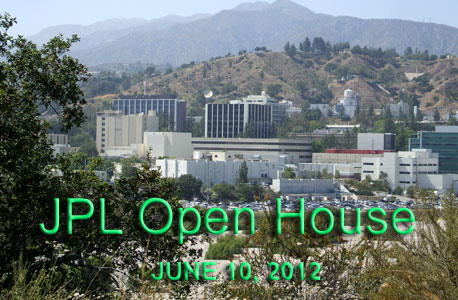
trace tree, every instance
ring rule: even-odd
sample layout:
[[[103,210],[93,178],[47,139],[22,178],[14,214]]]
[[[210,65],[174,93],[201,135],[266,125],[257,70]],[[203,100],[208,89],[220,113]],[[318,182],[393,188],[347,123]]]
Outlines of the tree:
[[[395,128],[391,112],[389,106],[385,109],[384,120],[384,132],[389,133],[395,133]]]
[[[402,195],[404,191],[400,186],[398,186],[394,189],[393,194],[398,195]]]
[[[55,160],[46,135],[50,123],[40,118],[39,107],[58,118],[63,132],[80,125],[84,120],[83,106],[86,102],[79,84],[88,78],[87,68],[67,54],[71,46],[79,38],[64,39],[60,36],[54,38],[40,48],[22,37],[14,38],[6,32],[16,21],[6,14],[0,18],[0,123],[0,217],[2,224],[0,231],[0,290],[8,290],[13,282],[13,267],[20,258],[30,272],[30,278],[39,269],[43,268],[44,272],[56,274],[51,284],[68,290],[77,291],[90,298],[106,293],[126,278],[134,286],[142,282],[141,268],[153,269],[157,261],[179,261],[184,253],[195,257],[198,252],[178,244],[173,238],[176,234],[173,229],[155,238],[139,228],[138,223],[131,221],[138,219],[138,210],[142,202],[149,198],[161,198],[166,200],[174,211],[180,207],[178,200],[171,196],[175,186],[171,179],[162,178],[160,172],[151,168],[151,160],[146,161],[133,177],[120,179],[110,184],[98,178],[95,171],[102,162],[101,158],[89,158],[86,168],[74,163],[73,156],[81,153],[60,156]],[[54,235],[47,235],[41,231],[39,224],[44,223],[47,230],[53,226],[54,198],[59,199],[60,207],[65,207],[68,197],[88,198],[94,202],[93,217],[82,222],[74,222],[72,236],[62,226]],[[149,228],[161,228],[167,221],[167,212],[163,206],[151,205],[145,211],[144,218]],[[100,219],[95,217],[101,215],[99,198],[104,198],[106,202],[107,228],[124,230],[122,235],[110,236],[100,234]],[[83,215],[89,212],[86,203],[74,203],[73,210],[74,215]],[[66,209],[61,208],[59,214],[61,220],[67,220]],[[178,221],[174,219],[170,228],[178,228]],[[189,242],[195,244],[191,236]],[[145,260],[146,255],[152,259]]]
[[[315,153],[321,153],[325,151],[325,147],[322,140],[314,140],[312,143],[312,152]]]
[[[340,172],[337,170],[336,169],[334,176],[335,179],[339,179],[340,177]]]
[[[82,107],[86,103],[78,83],[87,80],[89,75],[86,67],[66,55],[72,43],[79,41],[76,36],[66,40],[60,36],[52,39],[40,49],[34,44],[21,37],[14,38],[6,33],[16,20],[6,14],[0,17],[0,151],[2,158],[0,162],[0,218],[2,222],[0,229],[0,274],[7,274],[11,269],[11,261],[18,260],[21,253],[25,262],[34,262],[36,254],[48,254],[52,247],[43,236],[37,225],[46,211],[47,204],[54,193],[50,186],[54,180],[48,166],[55,162],[46,135],[49,123],[38,118],[38,106],[55,114],[61,121],[61,130],[66,131],[76,125],[82,124],[84,118]]]
[[[248,168],[245,160],[244,160],[241,165],[238,172],[237,180],[237,184],[241,184],[248,183]]]
[[[201,180],[196,178],[190,174],[186,174],[181,176],[176,180],[177,185],[182,193],[183,198],[187,200],[193,200],[195,196],[196,197],[202,196],[201,195],[202,182]]]
[[[285,44],[284,49],[285,53],[289,54],[291,47],[289,41]]]
[[[322,37],[315,37],[313,40],[312,45],[312,49],[317,52],[317,53],[322,54],[326,52],[326,44]]]
[[[438,122],[436,121],[440,121],[440,118],[441,120],[440,114],[437,108],[434,110],[434,117],[433,115],[434,121]]]
[[[227,202],[236,200],[236,197],[234,189],[232,185],[225,183],[221,183],[223,184],[216,184],[211,188],[212,192],[212,200],[216,201],[217,202]]]
[[[267,94],[272,97],[274,98],[278,98],[280,93],[282,92],[282,86],[279,84],[268,84],[267,87]]]
[[[290,52],[289,50],[288,55],[293,56],[295,56],[297,52],[297,48],[296,48],[295,44],[292,44],[290,48]]]
[[[292,179],[296,178],[296,175],[293,169],[289,167],[286,167],[284,170],[283,174],[282,172],[282,178],[288,179]]]
[[[311,51],[311,43],[308,37],[306,37],[304,42],[303,43],[303,51],[306,52],[306,53]]]

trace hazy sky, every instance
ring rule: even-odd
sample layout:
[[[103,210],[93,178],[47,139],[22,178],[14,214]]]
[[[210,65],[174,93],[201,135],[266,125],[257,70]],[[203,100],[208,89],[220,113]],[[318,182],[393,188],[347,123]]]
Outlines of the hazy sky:
[[[0,8],[0,12],[7,12],[16,17],[19,22],[11,32],[15,34],[32,35],[49,26],[64,24],[89,24],[111,18],[130,18],[135,17],[147,19],[156,18],[171,14],[190,15],[197,13],[216,13],[224,9],[230,9],[238,4],[248,2],[255,2],[248,0],[132,0],[75,0],[71,1],[63,0],[4,0]],[[295,0],[295,2],[307,7],[315,12],[336,15],[344,15],[365,18],[394,18],[443,24],[458,27],[458,0],[452,0],[357,0]]]

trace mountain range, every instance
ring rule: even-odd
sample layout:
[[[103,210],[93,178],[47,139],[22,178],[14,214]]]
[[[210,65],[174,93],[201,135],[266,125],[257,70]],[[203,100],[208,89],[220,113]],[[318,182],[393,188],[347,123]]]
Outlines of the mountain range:
[[[212,57],[223,56],[229,52],[236,53],[243,48],[249,51],[258,46],[263,46],[273,50],[281,50],[287,41],[298,44],[307,37],[321,37],[333,43],[349,41],[351,45],[388,48],[396,48],[399,53],[409,46],[420,51],[426,50],[434,54],[458,54],[458,28],[444,25],[392,19],[365,19],[343,16],[334,16],[316,13],[290,0],[278,0],[272,3],[258,2],[241,4],[230,10],[224,10],[213,15],[201,14],[188,17],[172,16],[152,20],[136,19],[112,19],[86,26],[78,25],[61,25],[48,28],[30,38],[40,44],[59,33],[68,36],[76,32],[81,38],[81,42],[73,46],[71,54],[90,66],[106,63],[132,63],[136,62],[178,65],[192,61],[205,61]]]

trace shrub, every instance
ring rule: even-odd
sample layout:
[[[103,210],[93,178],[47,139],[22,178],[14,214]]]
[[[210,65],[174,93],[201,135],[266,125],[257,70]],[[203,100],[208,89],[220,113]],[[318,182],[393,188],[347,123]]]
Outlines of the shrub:
[[[205,256],[206,259],[232,259],[234,256],[234,254],[241,254],[245,243],[245,238],[233,236],[234,235],[228,235],[218,238],[217,242],[210,244],[209,250],[207,252]]]

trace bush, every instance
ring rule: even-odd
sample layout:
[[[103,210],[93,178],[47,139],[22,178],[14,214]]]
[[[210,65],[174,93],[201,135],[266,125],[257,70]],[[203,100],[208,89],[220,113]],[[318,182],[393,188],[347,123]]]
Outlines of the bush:
[[[205,256],[206,259],[233,259],[234,254],[241,254],[245,243],[245,238],[233,236],[234,235],[227,235],[222,237],[218,238],[217,242],[210,244],[209,250],[207,252]]]

